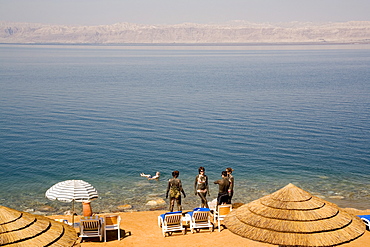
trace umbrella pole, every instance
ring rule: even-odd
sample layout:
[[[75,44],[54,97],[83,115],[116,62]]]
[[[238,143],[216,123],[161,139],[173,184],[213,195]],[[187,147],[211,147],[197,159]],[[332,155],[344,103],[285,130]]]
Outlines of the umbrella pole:
[[[72,200],[72,225],[74,228],[74,200]]]

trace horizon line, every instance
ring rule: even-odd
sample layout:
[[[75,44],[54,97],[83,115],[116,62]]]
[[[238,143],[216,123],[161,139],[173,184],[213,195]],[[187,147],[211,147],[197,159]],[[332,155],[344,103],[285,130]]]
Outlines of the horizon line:
[[[271,24],[269,25],[278,24],[324,24],[353,23],[370,23],[370,21],[364,20],[358,21],[360,20],[340,21],[316,21],[318,22],[312,21],[292,21],[270,22],[269,21],[263,22],[257,22],[245,20],[233,20],[222,22],[217,23],[213,22],[208,23],[186,22],[179,23],[175,24],[147,24],[131,22],[117,22],[109,24],[59,24],[53,23],[33,22],[11,21],[4,20],[0,20],[0,23],[6,23],[29,24],[47,25],[62,26],[90,26],[88,27],[95,26],[108,26],[120,24],[131,24],[143,26],[175,26],[187,24],[204,25],[217,25],[240,24]]]

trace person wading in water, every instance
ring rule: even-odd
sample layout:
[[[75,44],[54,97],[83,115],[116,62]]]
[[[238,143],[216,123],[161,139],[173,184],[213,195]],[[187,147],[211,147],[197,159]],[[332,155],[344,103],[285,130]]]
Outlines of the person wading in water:
[[[229,198],[227,203],[230,204],[231,204],[231,202],[234,192],[234,175],[233,177],[232,172],[235,171],[231,168],[226,168],[227,176],[229,180],[230,184],[228,191],[229,195]]]
[[[178,211],[182,211],[181,200],[181,193],[183,193],[185,199],[186,197],[186,195],[182,187],[182,185],[181,181],[178,177],[179,175],[179,171],[173,171],[172,174],[173,178],[169,179],[166,194],[166,198],[167,200],[169,194],[170,198],[170,204],[169,211],[172,212],[173,212],[173,210],[175,202],[177,203]]]
[[[229,180],[227,176],[227,172],[226,171],[222,171],[221,176],[222,177],[221,179],[214,182],[214,184],[218,184],[219,186],[219,191],[217,199],[217,205],[225,204],[228,202],[229,198],[229,192],[228,192],[230,184]]]
[[[194,185],[195,195],[198,195],[201,199],[201,208],[208,208],[208,205],[206,197],[207,193],[210,195],[208,183],[208,178],[205,174],[205,170],[204,167],[199,167],[198,172],[199,170],[199,174],[196,176]]]

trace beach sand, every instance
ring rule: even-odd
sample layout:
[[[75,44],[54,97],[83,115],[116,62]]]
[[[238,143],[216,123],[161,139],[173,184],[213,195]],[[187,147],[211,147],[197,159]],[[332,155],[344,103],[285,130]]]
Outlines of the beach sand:
[[[121,212],[120,215],[122,219],[121,224],[121,232],[126,235],[119,241],[116,238],[117,234],[113,231],[109,233],[107,243],[99,242],[99,239],[92,238],[90,239],[85,239],[81,244],[82,247],[96,247],[100,246],[119,247],[154,247],[158,246],[165,247],[175,246],[180,247],[198,247],[237,246],[262,247],[277,246],[249,240],[236,235],[225,229],[220,232],[219,233],[217,228],[212,233],[208,230],[202,230],[198,233],[192,234],[189,229],[185,236],[180,233],[173,233],[172,236],[167,237],[163,237],[161,230],[158,226],[157,221],[158,216],[166,211],[141,211],[139,212]],[[364,235],[353,241],[339,246],[348,247],[361,247],[370,246],[370,232],[366,231]],[[350,213],[357,215],[361,215],[370,214],[370,210],[361,210],[346,208],[345,210]],[[62,218],[70,220],[72,216],[48,216],[51,218]],[[79,216],[75,216],[76,222],[79,222]]]

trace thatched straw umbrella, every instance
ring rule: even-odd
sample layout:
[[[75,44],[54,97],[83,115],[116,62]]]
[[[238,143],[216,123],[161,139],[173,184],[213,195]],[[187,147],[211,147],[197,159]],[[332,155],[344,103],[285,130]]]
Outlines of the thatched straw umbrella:
[[[225,219],[225,224],[230,231],[238,235],[257,241],[283,246],[333,246],[342,244],[353,240],[363,235],[365,231],[365,226],[359,218],[349,214],[335,205],[320,198],[316,197],[292,184],[288,184],[287,186],[273,193],[245,205],[231,212]]]
[[[0,246],[13,247],[27,247],[31,246],[35,247],[42,246],[73,246],[77,239],[77,234],[73,227],[63,223],[50,219],[46,217],[23,212],[12,209],[2,206],[0,206]]]

